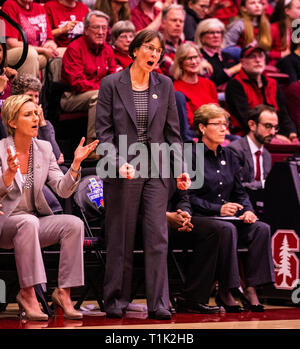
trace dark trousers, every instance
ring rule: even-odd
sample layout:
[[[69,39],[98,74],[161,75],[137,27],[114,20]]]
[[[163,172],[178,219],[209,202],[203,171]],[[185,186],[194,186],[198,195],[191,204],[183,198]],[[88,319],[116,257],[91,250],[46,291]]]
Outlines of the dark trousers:
[[[246,286],[258,286],[274,282],[274,268],[272,256],[270,236],[270,228],[268,224],[258,221],[252,224],[247,224],[240,221],[213,220],[217,222],[220,235],[220,244],[217,271],[217,277],[220,287],[225,289],[236,288],[240,286],[240,278],[237,252],[238,240],[249,249],[245,257],[243,266],[245,274],[245,282]]]
[[[189,233],[171,230],[171,236],[174,244],[194,250],[189,257],[186,270],[186,281],[181,296],[188,301],[206,304],[208,302],[211,291],[212,285],[215,280],[215,276],[219,246],[219,232],[217,224],[209,221],[205,218],[194,216],[192,218],[193,230]]]
[[[133,254],[136,231],[139,213],[141,217],[145,260],[145,274],[148,311],[155,311],[160,308],[169,309],[169,297],[167,263],[168,245],[168,231],[166,217],[168,194],[168,189],[160,179],[135,179],[131,180],[121,179],[114,182],[104,182],[105,222],[107,253],[104,283],[104,295],[105,311],[111,312],[117,309],[125,310],[131,299],[131,291],[133,264]]]

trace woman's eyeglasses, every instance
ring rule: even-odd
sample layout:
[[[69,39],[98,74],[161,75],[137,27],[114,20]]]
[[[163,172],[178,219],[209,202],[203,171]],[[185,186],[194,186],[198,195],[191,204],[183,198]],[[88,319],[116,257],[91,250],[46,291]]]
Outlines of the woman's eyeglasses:
[[[160,55],[162,54],[163,50],[162,48],[157,48],[151,45],[143,44],[142,43],[143,48],[144,46],[145,48],[148,52],[154,53],[152,54],[156,53]]]
[[[217,128],[221,128],[223,127],[227,128],[229,125],[229,123],[227,122],[218,122],[214,123],[212,122],[210,123],[205,124],[207,125],[211,125]]]
[[[202,35],[206,35],[205,34],[213,36],[214,35],[222,35],[225,33],[222,31],[216,31],[218,30],[214,31],[210,30],[212,31],[207,31],[202,33]]]

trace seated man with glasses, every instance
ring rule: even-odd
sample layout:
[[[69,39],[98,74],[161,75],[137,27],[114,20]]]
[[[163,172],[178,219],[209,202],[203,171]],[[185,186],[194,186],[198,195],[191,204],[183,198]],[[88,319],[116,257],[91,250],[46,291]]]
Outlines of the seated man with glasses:
[[[241,57],[241,70],[228,82],[225,93],[226,97],[226,102],[232,117],[231,121],[232,125],[232,132],[240,135],[244,135],[249,131],[248,120],[249,109],[253,108],[260,104],[264,104],[272,106],[276,109],[280,128],[279,134],[276,136],[276,140],[279,140],[284,143],[298,142],[297,137],[296,129],[287,109],[285,99],[283,93],[278,84],[274,79],[268,77],[264,72],[266,64],[266,58],[265,51],[258,46],[247,46],[242,50]]]
[[[116,71],[116,63],[114,57],[113,49],[106,43],[106,39],[108,27],[108,17],[105,13],[96,10],[88,13],[84,19],[84,34],[69,45],[63,57],[62,64],[62,82],[67,83],[72,92],[65,92],[61,100],[61,106],[64,111],[69,112],[88,111],[87,143],[91,143],[96,137],[95,129],[96,109],[96,105],[100,83],[103,77]],[[92,160],[96,160],[97,156],[94,152],[88,157]]]
[[[264,144],[269,144],[273,138],[279,131],[278,118],[275,108],[261,104],[250,110],[248,120],[249,131],[247,135],[229,144],[228,146],[237,158],[240,166],[240,171],[239,171],[242,184],[248,193],[257,215],[260,216],[263,212],[263,190],[266,179],[271,169],[272,163],[271,155],[268,150],[264,147]]]

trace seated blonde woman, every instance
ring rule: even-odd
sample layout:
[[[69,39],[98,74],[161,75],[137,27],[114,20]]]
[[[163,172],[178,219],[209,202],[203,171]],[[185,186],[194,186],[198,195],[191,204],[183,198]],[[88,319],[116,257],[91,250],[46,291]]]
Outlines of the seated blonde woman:
[[[222,85],[228,81],[233,75],[240,71],[241,64],[237,62],[235,58],[228,53],[221,51],[224,46],[224,39],[225,27],[223,23],[219,20],[215,18],[210,18],[202,21],[198,24],[195,35],[195,42],[199,47],[201,53],[206,60],[211,64],[213,68],[213,72],[209,78],[214,82],[217,87],[217,89],[221,89]]]
[[[196,45],[190,42],[187,42],[182,44],[177,48],[174,63],[173,71],[175,96],[176,98],[178,112],[180,121],[181,135],[184,141],[190,140],[196,136],[191,135],[191,127],[193,123],[193,114],[201,105],[209,103],[218,103],[218,96],[216,88],[213,82],[206,78],[200,76],[203,72],[203,68],[201,62],[201,58],[199,50]]]
[[[58,275],[58,286],[52,294],[52,299],[55,306],[60,306],[63,310],[65,317],[69,319],[80,319],[83,315],[74,309],[70,296],[71,287],[82,286],[84,282],[83,259],[83,244],[84,230],[82,221],[78,218],[71,215],[54,215],[47,203],[42,190],[45,184],[49,185],[60,197],[67,198],[72,194],[80,180],[80,167],[81,163],[97,145],[97,141],[83,147],[84,137],[81,141],[74,154],[74,160],[68,172],[64,175],[59,168],[49,142],[37,139],[39,119],[36,105],[28,95],[17,95],[8,97],[2,107],[2,117],[9,137],[0,140],[0,200],[3,206],[3,213],[0,217],[0,248],[14,249],[17,271],[21,289],[16,298],[22,314],[25,310],[26,319],[48,321],[48,316],[42,312],[34,292],[34,285],[46,283],[46,275],[40,248],[58,243],[61,245]]]

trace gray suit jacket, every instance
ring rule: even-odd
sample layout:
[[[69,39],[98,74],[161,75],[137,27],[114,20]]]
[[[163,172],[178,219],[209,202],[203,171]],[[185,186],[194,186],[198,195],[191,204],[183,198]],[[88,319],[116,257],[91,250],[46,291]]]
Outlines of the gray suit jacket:
[[[241,180],[244,186],[250,189],[257,189],[261,188],[261,184],[257,181],[255,181],[254,172],[254,165],[252,156],[249,144],[246,136],[239,139],[229,144],[228,147],[234,154],[237,158],[239,162],[240,166],[240,170]],[[265,180],[271,169],[272,163],[271,155],[267,149],[263,148],[262,156],[263,160],[264,178]]]
[[[100,141],[100,144],[109,143],[115,146],[116,156],[107,156],[111,162],[116,164],[117,170],[124,162],[128,162],[136,156],[130,154],[126,160],[119,152],[119,135],[127,135],[127,149],[131,144],[136,143],[138,138],[137,129],[136,110],[133,97],[129,67],[122,71],[105,77],[101,82],[98,99],[96,115],[96,131],[97,137]],[[171,79],[161,74],[150,72],[149,95],[148,124],[148,149],[153,143],[160,144],[165,143],[169,144],[177,143],[181,150],[182,142],[180,132],[179,122],[173,87]],[[161,178],[161,164],[165,164],[169,163],[169,159],[163,154],[159,161],[160,168],[159,173]]]
[[[80,179],[80,175],[75,183],[69,171],[64,175],[57,164],[51,145],[49,142],[36,139],[33,139],[33,150],[34,194],[35,204],[38,214],[42,216],[53,214],[43,194],[43,187],[45,183],[52,188],[59,196],[66,198],[70,196],[76,188]],[[0,140],[0,201],[3,206],[2,209],[5,215],[0,216],[0,232],[4,219],[12,213],[19,203],[23,189],[22,184],[16,175],[11,187],[7,188],[4,183],[2,178],[2,174],[7,168],[7,150],[8,146],[13,145],[13,140],[11,136]]]

